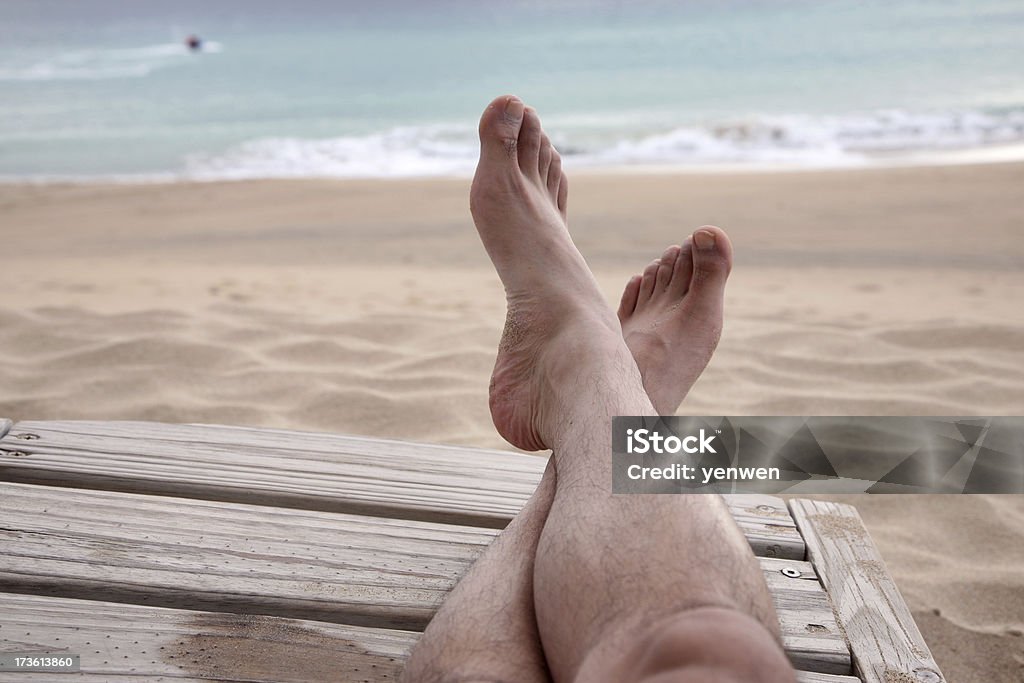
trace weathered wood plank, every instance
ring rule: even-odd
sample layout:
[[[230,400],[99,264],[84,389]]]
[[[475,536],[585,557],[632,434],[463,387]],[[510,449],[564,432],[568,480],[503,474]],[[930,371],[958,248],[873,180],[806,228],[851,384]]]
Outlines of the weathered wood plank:
[[[837,618],[848,638],[856,672],[865,683],[892,683],[896,681],[918,681],[922,683],[941,683],[945,681],[914,620],[856,510],[852,506],[825,501],[791,500],[790,507],[807,544],[808,554],[831,598]]]
[[[78,486],[192,497],[237,496],[237,502],[391,516],[431,515],[435,512],[452,516],[440,521],[475,524],[473,518],[487,518],[492,526],[503,527],[533,491],[545,465],[545,459],[522,454],[324,434],[230,427],[128,422],[21,422],[3,444],[30,453],[31,457],[4,461],[3,478],[28,483],[62,483],[73,477]],[[32,439],[12,442],[18,435]]]
[[[396,679],[418,634],[414,632],[367,628],[274,617],[227,614],[13,594],[0,594],[0,652],[49,652],[81,655],[81,672],[74,680],[99,681],[148,682],[159,676],[180,681],[261,681],[287,683],[320,680],[361,681],[386,681]],[[858,683],[856,678],[798,671],[799,683]],[[0,681],[23,681],[24,674],[0,673]]]
[[[164,495],[501,528],[517,513],[536,487],[545,466],[545,458],[511,452],[464,448],[314,433],[202,425],[175,425],[133,422],[20,422],[0,444],[0,480],[6,481]],[[802,560],[806,549],[783,501],[768,495],[725,496],[731,511],[757,555]],[[4,456],[5,451],[26,454],[19,457]]]
[[[268,683],[305,683],[309,681],[396,681],[417,633],[281,618],[159,608],[84,600],[74,600],[0,593],[0,650],[7,652],[42,652],[80,654],[82,676],[50,674],[50,678],[97,681],[152,681],[156,677],[188,681],[264,681]],[[37,678],[23,673],[0,673],[0,681],[23,681]]]
[[[498,530],[423,522],[197,500],[17,484],[0,484],[0,591],[145,604],[155,606],[259,614],[389,628],[421,630],[456,581],[497,534]],[[808,562],[761,558],[762,568],[780,616],[786,648],[795,664],[822,672],[849,672],[849,654],[826,597]]]
[[[3,438],[9,431],[13,425],[13,421],[9,419],[4,418],[0,418],[0,438]]]
[[[0,588],[16,592],[61,595],[195,609],[244,612],[399,628],[422,628],[459,575],[497,532],[488,529],[195,500],[0,483]]]

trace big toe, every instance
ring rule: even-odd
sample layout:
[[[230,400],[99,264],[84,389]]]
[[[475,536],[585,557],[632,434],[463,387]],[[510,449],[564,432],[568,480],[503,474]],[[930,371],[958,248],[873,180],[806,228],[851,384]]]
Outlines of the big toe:
[[[519,134],[522,127],[525,113],[525,105],[517,96],[505,95],[497,98],[491,102],[482,114],[479,125],[479,133],[481,145],[481,160],[496,163],[512,164],[517,163],[518,155]]]
[[[693,269],[687,297],[692,299],[692,305],[699,307],[713,306],[720,307],[724,293],[726,281],[731,271],[733,254],[731,242],[724,231],[714,226],[704,226],[693,232],[691,246]]]

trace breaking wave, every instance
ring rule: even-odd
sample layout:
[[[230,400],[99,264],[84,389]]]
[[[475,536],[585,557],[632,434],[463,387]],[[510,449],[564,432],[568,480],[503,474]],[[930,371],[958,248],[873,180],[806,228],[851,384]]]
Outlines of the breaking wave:
[[[575,140],[571,129],[553,130],[553,137],[567,164],[573,167],[762,165],[818,168],[852,166],[899,160],[926,162],[930,154],[1024,144],[1024,109],[998,112],[967,111],[939,113],[877,112],[839,117],[786,116],[758,117],[679,127],[648,135],[611,130],[596,137],[589,132],[585,143]],[[268,138],[246,142],[220,155],[193,155],[187,160],[184,176],[196,180],[313,177],[396,177],[468,174],[475,166],[478,150],[473,126],[406,126],[375,134],[322,139]]]

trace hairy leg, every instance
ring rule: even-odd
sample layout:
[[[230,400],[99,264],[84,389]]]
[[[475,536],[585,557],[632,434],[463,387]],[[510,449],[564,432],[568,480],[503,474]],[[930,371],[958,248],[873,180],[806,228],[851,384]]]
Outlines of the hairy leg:
[[[554,494],[556,480],[552,461],[529,503],[460,580],[431,622],[411,655],[403,676],[404,681],[457,681],[476,680],[533,682],[550,680],[536,625],[533,603],[533,563],[537,543]],[[567,183],[561,170],[560,157],[543,134],[538,159],[537,177],[548,191],[539,203],[549,202],[564,222]],[[491,152],[495,130],[504,120],[491,105],[481,119],[482,156],[480,166],[481,180],[474,184],[474,206],[486,205],[487,184],[493,182],[495,157]],[[658,373],[667,371],[653,356],[644,359],[643,367]],[[519,146],[517,140],[515,154],[530,149],[529,145]],[[528,194],[515,201],[537,201]],[[504,168],[504,158],[499,156],[497,162]],[[518,171],[529,179],[533,174]],[[642,315],[636,321],[644,322]],[[696,350],[702,356],[706,351]]]
[[[608,367],[576,384],[562,400],[571,402],[573,395],[588,396],[586,410],[570,423],[563,423],[551,440],[558,480],[555,496],[536,551],[534,597],[542,643],[554,680],[594,683],[640,681],[656,675],[679,681],[688,669],[721,669],[722,674],[737,675],[752,665],[760,671],[758,677],[744,680],[792,682],[794,676],[777,641],[778,621],[756,560],[720,497],[712,495],[611,495],[611,419],[614,415],[645,414],[644,401],[638,398],[635,385],[639,378],[621,370],[617,382]],[[723,620],[729,639],[702,641],[709,648],[704,659],[691,656],[704,647],[682,647],[704,628],[716,625]],[[765,655],[745,664],[734,653],[749,652]]]
[[[487,109],[481,123],[482,153],[472,199],[474,218],[483,241],[505,285],[509,312],[490,391],[492,415],[500,432],[513,443],[527,449],[554,448],[557,480],[554,502],[537,549],[533,593],[546,661],[558,681],[689,680],[709,667],[739,674],[737,659],[701,660],[667,656],[695,638],[693,620],[721,622],[738,643],[760,641],[763,652],[776,657],[759,663],[764,673],[792,674],[770,632],[776,627],[768,593],[748,547],[717,497],[695,497],[687,504],[652,509],[610,496],[610,417],[617,414],[650,414],[653,409],[620,328],[601,301],[591,275],[565,230],[566,183],[533,111],[514,98],[499,98]],[[521,608],[523,563],[508,574],[505,561],[518,549],[529,550],[554,479],[550,472],[533,507],[494,544],[455,592],[412,656],[405,680],[508,680],[539,680],[542,660],[528,658],[524,669],[520,645],[529,640],[530,610]],[[505,626],[514,643],[500,642],[496,659],[482,656],[489,636],[475,632],[463,643],[467,629],[458,625],[474,595],[490,582],[493,574],[515,577],[505,598],[490,598],[501,614],[515,615],[515,624]],[[702,544],[718,550],[712,560],[731,570],[705,579],[708,551]],[[660,521],[645,543],[636,531],[649,515]],[[650,582],[650,593],[637,589],[650,572],[663,573],[663,580]],[[681,569],[678,560],[681,547],[690,555]],[[627,542],[609,557],[603,553],[620,541]]]
[[[406,682],[475,681],[532,683],[550,680],[536,625],[533,603],[533,565],[537,543],[556,488],[553,461],[549,465],[535,493],[520,513],[479,558],[447,598],[413,650],[402,678]],[[470,200],[475,212],[494,225],[506,223],[512,239],[525,223],[564,220],[567,186],[559,156],[541,130],[533,112],[528,117],[521,101],[512,113],[506,111],[507,98],[499,98],[486,109],[480,121],[481,157]],[[527,117],[530,141],[520,146],[518,136]],[[494,196],[501,196],[505,205],[494,206]]]
[[[551,192],[551,181],[536,172],[545,140],[537,114],[512,98],[498,98],[481,126],[492,132],[482,136],[483,153],[492,161],[475,179],[471,204],[477,229],[506,289],[508,316],[491,385],[490,408],[498,431],[522,449],[552,448],[557,478],[554,500],[538,544],[534,577],[534,595],[538,625],[548,665],[556,681],[639,680],[623,657],[650,626],[673,621],[691,610],[710,607],[744,615],[751,640],[776,637],[778,625],[770,597],[753,554],[719,496],[611,496],[611,418],[616,415],[651,414],[654,409],[644,390],[639,370],[621,336],[623,330],[602,300],[592,275],[570,239],[562,209],[564,191]],[[779,646],[773,644],[776,659],[767,665],[779,681],[793,677]]]
[[[554,464],[550,462],[537,490],[521,511],[460,580],[432,620],[412,653],[401,680],[411,683],[473,682],[512,683],[538,683],[550,680],[537,629],[533,605],[533,568],[537,542],[553,497],[555,486]]]

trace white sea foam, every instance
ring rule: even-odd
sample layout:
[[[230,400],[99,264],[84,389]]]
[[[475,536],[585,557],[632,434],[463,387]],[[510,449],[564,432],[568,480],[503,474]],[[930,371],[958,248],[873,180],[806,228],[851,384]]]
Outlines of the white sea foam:
[[[427,126],[423,127],[400,127],[378,134],[320,139],[272,138],[247,142],[220,156],[194,155],[187,160],[185,176],[198,180],[223,179],[313,177],[399,177],[466,174],[474,168],[477,154],[477,143],[468,130],[458,127]]]
[[[614,168],[633,171],[686,170],[716,171],[744,169],[769,171],[885,165],[963,164],[1024,160],[1024,108],[997,112],[964,111],[940,113],[911,113],[897,110],[832,117],[792,116],[760,116],[681,126],[647,134],[638,133],[619,120],[607,125],[596,119],[581,125],[555,118],[551,134],[570,170]],[[117,183],[319,177],[336,178],[388,178],[471,175],[478,155],[475,126],[467,124],[406,126],[369,134],[320,138],[275,137],[250,140],[219,154],[195,152],[175,167],[154,168],[144,173],[93,174],[83,177],[67,175],[0,175],[0,182],[108,181]]]
[[[932,155],[968,162],[996,158],[983,152],[996,148],[1020,151],[1024,138],[1024,109],[999,113],[965,112],[914,114],[901,111],[887,111],[838,117],[783,116],[761,117],[684,126],[645,136],[612,129],[596,138],[590,130],[585,145],[574,142],[573,130],[553,130],[553,135],[569,167],[645,166],[724,166],[819,168],[892,163],[929,164]],[[473,126],[403,127],[368,135],[322,139],[272,138],[249,141],[219,156],[193,155],[188,160],[183,176],[197,180],[292,177],[396,177],[469,174],[474,167],[478,150]]]
[[[134,48],[118,48],[66,51],[48,58],[23,61],[16,60],[0,65],[0,81],[22,81],[101,80],[145,77],[159,69],[188,64],[193,54],[184,43],[167,43]],[[202,52],[217,53],[223,51],[223,46],[216,42],[203,43]]]

